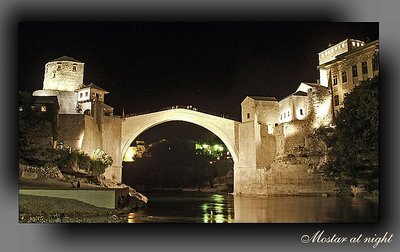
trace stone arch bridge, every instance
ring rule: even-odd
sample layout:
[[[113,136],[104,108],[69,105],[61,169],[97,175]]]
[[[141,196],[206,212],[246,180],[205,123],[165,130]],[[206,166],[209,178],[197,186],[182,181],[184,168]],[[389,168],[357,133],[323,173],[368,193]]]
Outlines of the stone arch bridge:
[[[278,194],[292,194],[314,192],[329,192],[333,190],[330,184],[323,182],[320,177],[307,173],[309,164],[289,163],[284,165],[275,158],[285,152],[288,145],[304,144],[304,138],[301,131],[290,139],[286,139],[285,132],[290,125],[278,125],[269,121],[269,117],[259,113],[252,108],[248,111],[242,112],[242,122],[190,109],[179,107],[173,107],[161,111],[124,117],[106,116],[95,117],[83,115],[60,114],[59,120],[60,130],[60,138],[69,146],[80,149],[89,154],[98,148],[102,149],[113,158],[113,164],[105,170],[105,177],[117,182],[122,182],[122,163],[124,155],[131,143],[143,132],[157,125],[172,121],[183,121],[200,126],[210,131],[220,138],[231,154],[234,164],[234,194],[257,194],[261,195]]]
[[[182,121],[198,125],[210,131],[222,140],[221,141],[225,144],[232,156],[234,162],[238,162],[239,148],[239,126],[240,122],[225,118],[197,111],[197,110],[181,108],[174,108],[166,110],[144,114],[125,117],[122,122],[121,131],[121,156],[118,157],[123,157],[123,155],[131,144],[140,134],[149,129],[160,124],[172,121]],[[122,160],[117,160],[117,163],[122,163]]]

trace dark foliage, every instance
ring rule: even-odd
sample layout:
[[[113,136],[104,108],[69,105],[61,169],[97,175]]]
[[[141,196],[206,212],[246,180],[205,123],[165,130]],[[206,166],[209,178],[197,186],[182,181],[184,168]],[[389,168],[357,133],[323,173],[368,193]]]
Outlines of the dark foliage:
[[[142,158],[140,158],[131,163],[125,163],[123,172],[124,182],[133,186],[144,186],[147,188],[178,188],[193,187],[213,186],[213,180],[217,177],[225,176],[232,168],[233,164],[231,160],[226,159],[217,160],[215,156],[198,154],[194,148],[194,144],[189,145],[185,143],[173,141],[159,144],[154,147],[150,148],[149,153]]]
[[[348,187],[351,185],[365,187],[368,191],[378,189],[379,183],[379,86],[379,82],[377,78],[362,82],[354,88],[352,92],[347,95],[344,101],[344,106],[334,118],[334,122],[335,128],[322,128],[317,131],[329,148],[328,156],[329,160],[325,167],[325,171],[326,175],[336,179],[340,187]]]

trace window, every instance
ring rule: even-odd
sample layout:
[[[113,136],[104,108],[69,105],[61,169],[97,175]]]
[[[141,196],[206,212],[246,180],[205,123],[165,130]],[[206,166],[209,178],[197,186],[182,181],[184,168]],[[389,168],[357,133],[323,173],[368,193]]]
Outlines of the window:
[[[85,94],[86,97],[88,97],[88,91],[86,91]]]
[[[353,65],[352,68],[352,75],[353,77],[357,77],[358,75],[357,65]]]
[[[300,109],[300,115],[303,115],[303,109]]]
[[[250,113],[247,113],[247,119],[251,118],[250,117]]]
[[[46,112],[46,106],[44,105],[45,106],[41,106],[41,112]]]
[[[290,117],[290,111],[288,111],[288,117]]]
[[[334,97],[334,102],[335,106],[338,106],[339,104],[339,97],[340,96],[336,95]]]
[[[377,57],[376,57],[372,59],[374,60],[372,62],[373,66],[373,70],[375,71],[379,70],[379,61]]]
[[[286,112],[284,112],[284,118],[286,118]]]
[[[75,72],[76,72],[77,68],[78,67],[74,64],[72,68],[72,71]]]
[[[83,93],[80,93],[80,98],[84,97],[83,96]]]
[[[343,83],[347,82],[347,73],[348,72],[344,71],[342,73],[342,83]]]
[[[362,73],[364,74],[368,74],[368,71],[367,62],[362,62]]]
[[[337,75],[333,75],[333,84],[334,86],[338,84]]]
[[[282,114],[280,114],[280,118],[282,121]]]
[[[55,78],[55,73],[53,73],[52,76],[52,78]]]
[[[61,64],[58,64],[57,67],[57,71],[60,71],[61,69]]]

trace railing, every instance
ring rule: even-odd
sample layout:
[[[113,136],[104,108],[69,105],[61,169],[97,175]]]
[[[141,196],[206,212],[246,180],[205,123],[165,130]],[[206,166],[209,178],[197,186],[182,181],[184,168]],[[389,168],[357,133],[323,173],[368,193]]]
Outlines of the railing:
[[[196,109],[198,108],[191,106],[193,105],[174,105],[176,106],[172,106],[161,108],[161,109],[146,111],[147,112],[142,112],[126,114],[125,117],[130,117],[148,114],[151,113],[159,112],[168,110],[177,109],[185,109],[203,113],[211,115],[220,117],[225,118],[230,120],[239,121],[238,119],[228,116],[224,114],[221,114],[213,112],[202,110]]]

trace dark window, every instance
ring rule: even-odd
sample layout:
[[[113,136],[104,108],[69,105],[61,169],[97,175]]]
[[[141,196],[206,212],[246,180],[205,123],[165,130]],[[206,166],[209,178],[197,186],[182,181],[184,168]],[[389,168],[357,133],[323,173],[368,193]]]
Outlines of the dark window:
[[[80,93],[80,98],[82,98],[83,94],[84,93]]]
[[[72,70],[74,72],[76,72],[77,68],[76,64],[75,66],[74,64]]]
[[[58,64],[57,67],[57,71],[60,71],[61,69],[61,64]]]
[[[303,115],[303,111],[304,110],[300,109],[300,115]]]
[[[337,75],[333,75],[333,85],[337,85],[338,84]]]
[[[375,71],[379,70],[379,62],[378,58],[375,57],[373,60],[373,70]]]
[[[352,68],[352,75],[353,77],[357,77],[358,75],[357,65],[353,65]]]
[[[367,62],[362,62],[362,72],[363,74],[367,74],[368,72]]]
[[[282,115],[281,113],[280,118],[282,121]]]
[[[88,91],[86,91],[85,94],[86,98],[88,95]]]
[[[347,73],[348,72],[344,71],[342,73],[342,81],[343,83],[347,82]]]
[[[334,97],[334,102],[335,106],[338,106],[339,104],[339,97],[340,96],[336,95]]]
[[[290,117],[290,111],[288,111],[288,117]]]
[[[286,118],[286,112],[284,112],[284,118]]]
[[[250,117],[250,113],[247,113],[247,119],[251,118]]]

